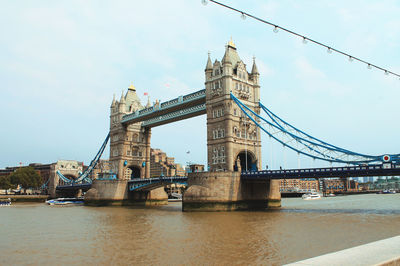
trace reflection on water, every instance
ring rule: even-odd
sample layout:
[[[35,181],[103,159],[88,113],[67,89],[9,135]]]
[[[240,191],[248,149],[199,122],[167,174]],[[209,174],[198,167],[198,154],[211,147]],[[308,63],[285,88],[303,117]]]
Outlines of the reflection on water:
[[[181,203],[171,203],[167,206],[146,208],[110,207],[99,208],[82,206],[70,207],[49,206],[42,204],[22,204],[0,208],[0,265],[31,264],[78,264],[120,265],[133,264],[138,265],[161,264],[165,265],[244,264],[283,264],[394,236],[400,234],[400,194],[392,195],[363,195],[328,198],[312,201],[304,201],[300,199],[283,199],[283,207],[281,211],[249,212],[190,213],[181,213]]]

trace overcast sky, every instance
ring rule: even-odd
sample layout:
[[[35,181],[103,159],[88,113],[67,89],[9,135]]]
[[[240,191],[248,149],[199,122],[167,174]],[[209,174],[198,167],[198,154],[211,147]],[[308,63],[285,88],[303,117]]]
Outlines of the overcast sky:
[[[226,44],[232,35],[240,56],[250,70],[253,55],[261,75],[261,101],[275,113],[297,127],[332,144],[358,152],[376,155],[386,153],[400,153],[399,120],[400,79],[351,61],[342,56],[328,53],[324,49],[283,32],[274,33],[272,28],[251,19],[242,20],[238,14],[211,3],[203,7],[200,0],[139,1],[24,1],[3,0],[0,15],[0,168],[33,162],[50,163],[60,159],[78,160],[88,164],[95,155],[109,130],[109,108],[114,94],[118,97],[133,82],[140,97],[146,102],[143,93],[148,92],[152,101],[159,99],[163,101],[204,88],[204,70],[209,50],[213,61],[222,59]],[[222,0],[228,4],[395,72],[400,73],[400,1],[244,1]],[[179,163],[194,162],[206,164],[206,118],[202,116],[172,124],[154,128],[152,132],[152,147],[162,149]],[[297,167],[298,161],[297,155],[271,144],[265,137],[263,143],[263,165]],[[309,159],[299,158],[303,167],[317,165]],[[102,158],[109,158],[108,147]]]

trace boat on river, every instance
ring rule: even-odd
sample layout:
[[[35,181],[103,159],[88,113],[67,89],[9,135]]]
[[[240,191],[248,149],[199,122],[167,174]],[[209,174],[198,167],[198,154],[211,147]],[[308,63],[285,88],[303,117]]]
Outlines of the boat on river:
[[[182,201],[182,194],[178,193],[175,193],[173,191],[168,199],[169,202]]]
[[[377,194],[395,194],[397,193],[396,190],[392,189],[385,189],[376,193]]]
[[[10,206],[11,204],[11,199],[9,198],[5,199],[0,199],[0,206]]]
[[[328,193],[330,194],[326,194],[325,197],[333,197],[337,196],[333,193]]]
[[[84,204],[83,198],[59,198],[55,199],[48,200],[45,202],[49,205],[80,205]]]
[[[389,189],[387,190],[388,189],[384,190],[383,189],[382,194],[396,194],[396,191],[393,189]]]
[[[302,195],[302,199],[305,200],[312,200],[321,199],[321,195],[315,192],[311,192],[313,193],[307,193]]]

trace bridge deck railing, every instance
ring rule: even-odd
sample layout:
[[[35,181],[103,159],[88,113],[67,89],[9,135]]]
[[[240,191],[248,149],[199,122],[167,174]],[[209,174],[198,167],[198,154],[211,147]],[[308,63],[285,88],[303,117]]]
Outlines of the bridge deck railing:
[[[173,119],[173,118],[182,117],[189,114],[194,113],[205,110],[206,107],[205,104],[199,104],[201,105],[194,106],[186,109],[173,112],[158,116],[144,121],[142,126],[149,126],[153,124],[159,123],[165,121]]]
[[[178,177],[175,176],[171,177],[163,177],[147,178],[141,179],[143,178],[136,178],[128,181],[130,191],[145,189],[150,189],[154,188],[159,187],[167,183],[177,183],[186,184],[187,178],[188,177]]]
[[[251,179],[256,177],[263,178],[274,178],[278,179],[299,178],[305,177],[315,178],[322,177],[320,178],[329,177],[350,177],[363,176],[396,175],[400,174],[400,165],[387,163],[387,164],[376,165],[354,166],[335,167],[323,168],[292,169],[283,170],[272,170],[250,171],[245,171],[241,173],[242,177]]]
[[[135,118],[143,117],[153,112],[170,108],[177,106],[181,104],[185,103],[205,97],[206,93],[205,94],[205,89],[203,89],[187,95],[181,96],[178,97],[168,101],[164,102],[157,106],[154,106],[143,109],[124,116],[123,117],[121,122],[123,123]]]

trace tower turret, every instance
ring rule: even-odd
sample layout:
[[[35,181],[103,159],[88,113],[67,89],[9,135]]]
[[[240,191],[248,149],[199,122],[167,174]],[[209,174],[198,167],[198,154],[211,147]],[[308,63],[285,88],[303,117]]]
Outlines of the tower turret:
[[[113,96],[112,105],[111,103],[111,108],[114,108],[116,106],[115,93]]]
[[[208,52],[208,58],[206,67],[205,71],[210,70],[212,70],[213,67],[212,64],[210,57],[210,52]]]
[[[252,72],[251,71],[252,78],[255,84],[259,84],[259,76],[260,76],[257,66],[256,67],[255,57],[253,57],[253,61]]]
[[[211,79],[213,70],[213,67],[210,56],[210,51],[208,54],[208,58],[205,70],[206,81],[207,80]]]
[[[118,111],[124,113],[125,113],[126,110],[125,99],[123,92],[122,91],[121,97],[119,102]]]
[[[150,98],[150,96],[146,96],[148,97],[146,106],[144,107],[148,108],[151,107]]]

